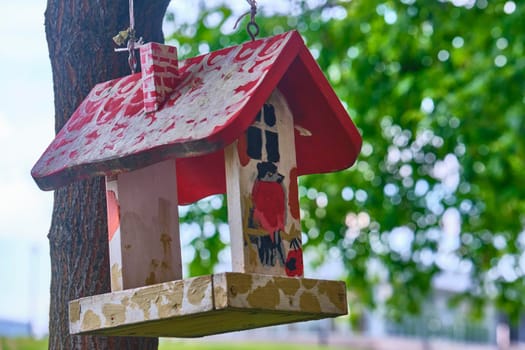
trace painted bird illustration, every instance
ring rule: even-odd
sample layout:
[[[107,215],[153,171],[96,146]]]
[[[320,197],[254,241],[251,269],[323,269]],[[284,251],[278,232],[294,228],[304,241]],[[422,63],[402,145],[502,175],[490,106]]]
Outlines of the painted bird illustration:
[[[280,236],[280,231],[284,231],[285,219],[285,195],[282,183],[284,176],[278,173],[276,165],[271,162],[261,162],[257,164],[258,174],[252,190],[253,216],[253,220],[268,234],[258,238],[257,245],[261,262],[266,265],[275,265],[275,258],[278,257],[282,265],[285,261],[283,249],[282,240]]]

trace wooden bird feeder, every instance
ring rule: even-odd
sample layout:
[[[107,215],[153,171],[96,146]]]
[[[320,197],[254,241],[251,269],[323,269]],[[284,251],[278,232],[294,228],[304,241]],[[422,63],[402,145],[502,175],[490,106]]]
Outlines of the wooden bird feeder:
[[[250,42],[178,62],[175,47],[152,43],[140,47],[142,72],[96,85],[74,113],[33,168],[32,175],[41,189],[52,190],[78,180],[101,175],[106,177],[111,278],[111,292],[70,301],[69,308],[71,334],[83,334],[193,337],[271,325],[345,315],[348,311],[344,282],[303,278],[303,265],[297,179],[298,175],[338,171],[352,166],[360,149],[361,138],[347,113],[297,32],[288,33]],[[232,272],[182,279],[178,205],[191,203],[212,194],[227,193],[232,256]]]

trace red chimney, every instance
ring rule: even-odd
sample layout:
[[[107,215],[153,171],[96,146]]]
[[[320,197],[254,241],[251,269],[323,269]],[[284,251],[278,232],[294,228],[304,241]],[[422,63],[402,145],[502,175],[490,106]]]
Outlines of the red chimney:
[[[178,59],[176,47],[151,42],[140,47],[140,51],[142,75],[145,113],[156,112],[175,87],[178,76]]]

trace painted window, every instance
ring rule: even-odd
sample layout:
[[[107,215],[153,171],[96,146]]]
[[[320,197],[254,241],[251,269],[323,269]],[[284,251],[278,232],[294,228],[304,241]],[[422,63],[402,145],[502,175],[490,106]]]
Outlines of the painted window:
[[[277,118],[274,106],[270,104],[265,104],[262,109],[257,115],[254,124],[248,128],[247,133],[248,148],[247,151],[249,157],[253,159],[264,160],[275,163],[280,161],[277,124]]]

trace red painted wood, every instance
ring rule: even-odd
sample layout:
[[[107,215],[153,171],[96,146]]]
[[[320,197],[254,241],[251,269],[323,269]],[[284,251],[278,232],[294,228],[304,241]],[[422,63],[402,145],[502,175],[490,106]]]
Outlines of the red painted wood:
[[[118,200],[114,191],[108,190],[110,191],[106,191],[107,212],[108,224],[108,239],[110,242],[117,231],[120,226],[120,209]]]
[[[140,168],[170,158],[177,158],[179,199],[182,204],[189,203],[211,194],[225,192],[223,148],[243,134],[273,90],[278,87],[286,98],[294,115],[295,123],[305,136],[296,130],[296,140],[298,175],[335,171],[349,167],[355,161],[361,145],[361,138],[350,118],[297,32],[289,32],[277,36],[249,42],[179,62],[179,78],[170,95],[156,112],[146,113],[141,73],[98,84],[81,104],[33,168],[32,175],[42,189],[51,190],[76,180],[97,175],[109,175]]]
[[[140,51],[142,75],[142,85],[144,100],[144,111],[148,113],[157,111],[173,91],[177,84],[179,78],[178,63],[178,57],[176,47],[155,43],[147,43],[141,47]]]

